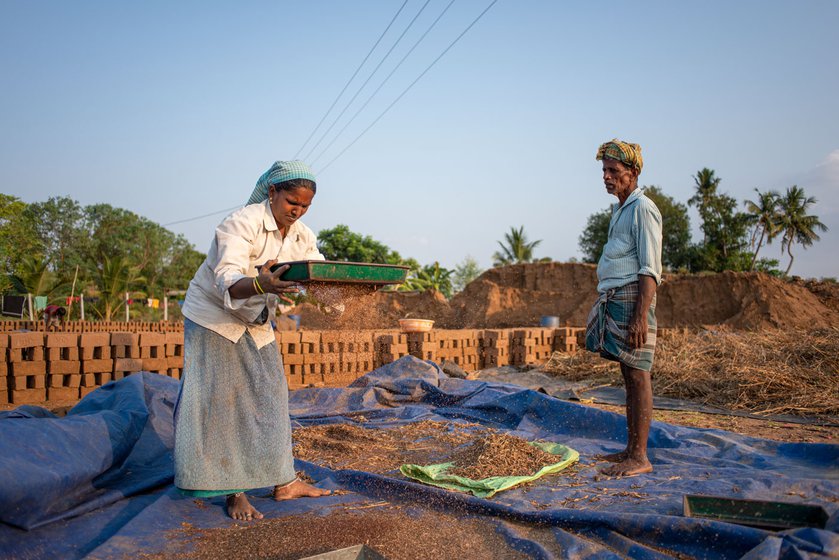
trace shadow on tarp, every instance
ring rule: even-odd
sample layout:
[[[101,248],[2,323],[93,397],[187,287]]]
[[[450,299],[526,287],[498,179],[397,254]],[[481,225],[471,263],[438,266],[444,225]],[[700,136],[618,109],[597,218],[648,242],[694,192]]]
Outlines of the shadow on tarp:
[[[364,499],[386,499],[409,507],[464,512],[490,520],[511,546],[535,558],[669,558],[679,554],[697,558],[808,558],[807,554],[839,555],[839,445],[776,442],[717,430],[696,429],[654,422],[650,434],[650,456],[655,472],[631,478],[599,478],[593,456],[623,449],[626,437],[625,419],[620,415],[558,399],[517,386],[447,378],[435,364],[406,357],[372,372],[344,389],[304,389],[290,394],[290,409],[295,427],[335,422],[361,423],[368,428],[386,428],[425,419],[476,422],[524,437],[559,442],[581,452],[581,467],[572,482],[561,474],[541,479],[534,485],[502,492],[487,500],[426,486],[397,477],[347,470],[332,470],[301,461],[295,463],[324,487],[349,489],[357,494],[275,503],[264,489],[252,492],[255,504],[268,518],[296,514],[328,514],[334,507]],[[0,415],[0,556],[8,558],[121,558],[131,555],[189,549],[188,538],[179,529],[184,521],[196,528],[230,527],[233,522],[223,515],[223,499],[197,500],[182,496],[171,486],[172,410],[178,384],[169,378],[143,372],[92,392],[63,419],[28,407]],[[681,516],[683,494],[709,494],[751,499],[797,501],[822,505],[832,516],[825,530],[805,529],[776,533],[730,524]],[[541,528],[538,540],[528,528]]]
[[[569,381],[535,369],[521,371],[515,366],[504,366],[481,371],[480,379],[487,382],[502,383],[510,383],[550,395],[561,400],[584,401],[621,406],[625,405],[626,395],[624,388],[620,386],[593,386],[585,381]],[[721,408],[690,401],[665,397],[653,396],[653,408],[661,410],[689,411],[710,414],[733,416],[763,420],[800,424],[839,427],[839,417],[831,416],[818,418],[789,415],[761,415],[748,412]]]

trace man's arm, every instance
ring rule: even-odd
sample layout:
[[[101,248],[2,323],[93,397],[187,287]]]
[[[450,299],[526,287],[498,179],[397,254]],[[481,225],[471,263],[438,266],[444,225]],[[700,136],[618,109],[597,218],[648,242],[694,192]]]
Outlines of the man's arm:
[[[656,292],[657,284],[655,280],[652,276],[644,275],[638,275],[639,292],[639,296],[637,300],[633,316],[629,322],[628,331],[628,342],[632,348],[641,348],[646,342],[648,326],[647,314]]]

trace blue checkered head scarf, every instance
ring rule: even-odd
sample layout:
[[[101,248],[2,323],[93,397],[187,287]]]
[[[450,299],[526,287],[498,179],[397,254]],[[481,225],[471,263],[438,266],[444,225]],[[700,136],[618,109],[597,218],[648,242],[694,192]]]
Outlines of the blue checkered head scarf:
[[[277,161],[259,178],[247,204],[253,204],[265,201],[268,197],[268,192],[271,185],[275,185],[287,181],[297,179],[307,179],[315,183],[315,176],[307,164],[299,160],[292,160],[290,161]]]

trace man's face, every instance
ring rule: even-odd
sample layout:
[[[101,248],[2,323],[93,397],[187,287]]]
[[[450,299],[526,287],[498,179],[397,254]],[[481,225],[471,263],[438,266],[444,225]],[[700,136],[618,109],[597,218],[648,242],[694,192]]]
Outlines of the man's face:
[[[628,166],[617,160],[610,158],[603,158],[602,162],[603,178],[607,193],[616,196],[623,201],[629,195],[637,183],[638,171]]]

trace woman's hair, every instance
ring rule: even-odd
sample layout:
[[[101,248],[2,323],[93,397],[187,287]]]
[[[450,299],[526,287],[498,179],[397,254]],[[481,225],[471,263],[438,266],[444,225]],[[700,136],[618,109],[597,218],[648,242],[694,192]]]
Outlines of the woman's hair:
[[[316,193],[316,184],[314,181],[307,179],[292,179],[282,182],[273,184],[275,192],[282,191],[290,191],[299,188],[306,188],[310,190],[314,193]]]

